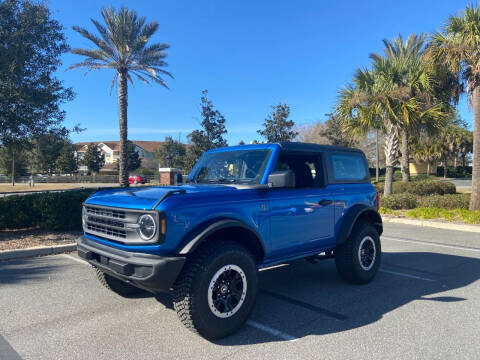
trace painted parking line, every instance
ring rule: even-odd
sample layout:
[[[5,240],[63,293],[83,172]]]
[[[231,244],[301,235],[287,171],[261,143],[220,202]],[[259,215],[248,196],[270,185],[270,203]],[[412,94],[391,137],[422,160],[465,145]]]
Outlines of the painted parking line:
[[[426,245],[447,248],[454,249],[463,250],[467,251],[480,252],[480,248],[461,246],[459,245],[441,244],[428,241],[418,240],[409,239],[403,238],[399,238],[386,236],[382,236],[382,240],[385,240],[401,242],[413,243],[419,245]]]
[[[409,278],[421,280],[430,282],[434,282],[437,281],[429,278],[427,278],[418,276],[405,273],[390,271],[391,270],[380,269],[379,271],[381,272],[395,275]]]
[[[260,330],[284,340],[293,342],[298,340],[298,338],[283,332],[260,323],[252,320],[249,320],[245,323],[250,326]]]

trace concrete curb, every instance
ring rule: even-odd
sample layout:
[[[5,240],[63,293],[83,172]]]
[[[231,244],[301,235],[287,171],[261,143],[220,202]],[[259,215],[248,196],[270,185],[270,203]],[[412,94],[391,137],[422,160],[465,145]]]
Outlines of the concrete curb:
[[[382,217],[383,222],[388,223],[395,223],[435,228],[449,230],[462,231],[467,232],[480,233],[480,225],[458,224],[452,223],[423,220],[414,219],[398,218],[388,217],[384,215]]]
[[[27,258],[39,256],[53,255],[62,253],[75,251],[77,247],[76,243],[72,243],[70,244],[50,246],[44,246],[28,248],[23,249],[7,250],[0,251],[0,260],[7,260]]]

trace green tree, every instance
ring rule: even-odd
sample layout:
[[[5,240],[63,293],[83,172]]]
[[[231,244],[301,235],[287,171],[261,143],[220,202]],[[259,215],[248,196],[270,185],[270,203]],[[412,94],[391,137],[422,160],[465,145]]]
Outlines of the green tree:
[[[9,0],[0,2],[0,144],[13,139],[18,142],[25,141],[39,134],[44,134],[50,130],[60,127],[65,115],[64,111],[60,110],[60,104],[73,98],[73,94],[71,88],[64,88],[61,81],[54,76],[61,63],[60,57],[68,48],[61,26],[56,20],[52,19],[48,9],[45,5],[26,1]]]
[[[64,133],[51,132],[47,134],[39,136],[32,141],[33,145],[31,156],[31,161],[32,167],[36,172],[52,174],[55,170],[57,165],[57,160],[66,143],[66,134]]]
[[[121,186],[128,187],[128,177],[127,132],[128,80],[133,84],[133,77],[148,84],[153,82],[168,88],[162,76],[174,77],[164,69],[167,65],[165,59],[167,55],[165,51],[170,45],[163,43],[156,43],[149,45],[149,40],[159,27],[157,22],[146,23],[146,19],[138,16],[136,12],[123,7],[117,12],[113,7],[102,8],[101,12],[105,25],[93,19],[91,21],[100,35],[94,35],[83,27],[74,26],[73,29],[92,42],[95,47],[94,49],[73,49],[72,53],[87,57],[84,61],[71,66],[70,69],[82,67],[87,67],[87,71],[101,69],[113,69],[115,73],[111,85],[110,92],[118,80],[119,125],[120,133],[120,160],[119,175]]]
[[[172,137],[168,136],[160,147],[155,150],[153,155],[155,160],[163,167],[171,167],[176,168],[183,169],[185,165],[185,161],[186,149],[185,145],[179,141],[173,139]]]
[[[128,171],[134,171],[140,168],[142,164],[139,154],[135,149],[135,144],[134,144],[130,141],[128,141],[127,149],[128,153],[127,162],[128,160],[128,165],[127,167]]]
[[[227,142],[223,136],[227,131],[225,125],[225,118],[207,97],[208,93],[208,90],[203,90],[201,100],[201,123],[202,129],[195,130],[188,135],[189,145],[186,156],[185,167],[188,172],[204,152],[211,149],[220,147],[227,146]]]
[[[320,129],[319,136],[326,138],[331,145],[350,147],[354,147],[358,146],[358,141],[355,136],[352,136],[345,131],[343,122],[340,116],[334,113],[325,114],[328,118],[325,122],[325,126]]]
[[[275,106],[271,106],[272,110],[271,114],[268,115],[263,124],[263,129],[257,131],[260,135],[267,139],[268,142],[278,142],[291,141],[299,134],[294,129],[295,124],[293,120],[288,120],[290,113],[290,107],[285,103],[280,102]]]
[[[98,173],[103,166],[105,162],[105,158],[104,154],[102,154],[99,148],[93,143],[91,143],[88,147],[83,160],[83,164],[87,166],[89,172]]]
[[[14,182],[13,176],[20,176],[25,175],[28,171],[29,160],[29,156],[28,152],[24,147],[9,143],[8,145],[4,145],[0,147],[0,172],[12,176],[12,180],[13,184]]]
[[[52,130],[62,128],[61,124],[65,116],[65,112],[60,109],[61,104],[74,98],[72,90],[64,87],[62,82],[55,77],[56,72],[61,64],[61,55],[69,50],[60,23],[52,18],[49,9],[43,4],[30,1],[9,0],[0,2],[0,143],[11,149],[17,149],[26,148],[30,139],[39,135],[47,133]],[[19,162],[17,169],[21,169]]]
[[[430,72],[431,68],[423,58],[426,34],[416,35],[412,34],[404,41],[401,35],[392,41],[384,40],[384,57],[377,54],[371,54],[373,65],[378,71],[384,80],[391,83],[391,90],[388,94],[389,115],[398,127],[401,138],[401,155],[402,179],[405,183],[410,180],[409,164],[410,160],[409,138],[411,134],[418,134],[420,129],[427,128],[431,133],[447,122],[449,113],[447,105],[436,99],[433,90],[434,78]]]
[[[408,39],[404,42],[401,36],[391,42],[384,40],[385,48],[385,56],[371,54],[372,69],[357,70],[353,82],[341,91],[337,110],[344,120],[346,129],[351,133],[366,132],[372,130],[381,130],[385,136],[384,148],[386,159],[386,171],[384,195],[392,194],[393,168],[398,160],[398,153],[400,134],[402,141],[402,180],[409,181],[409,140],[412,133],[417,134],[422,130],[432,132],[439,129],[448,119],[451,110],[441,99],[437,99],[432,89],[433,77],[429,72],[430,68],[424,60],[422,56],[424,36],[409,35]]]
[[[458,82],[464,81],[473,109],[474,116],[473,149],[472,195],[470,201],[470,210],[476,210],[480,209],[480,86],[480,5],[475,6],[472,4],[467,6],[461,14],[450,16],[442,31],[432,35],[429,48],[429,54],[432,60],[439,64],[443,64],[451,73],[455,75]]]
[[[66,174],[71,174],[77,172],[78,166],[77,161],[74,155],[74,146],[70,141],[66,140],[63,144],[62,148],[60,150],[59,155],[56,160],[56,167],[59,172]]]
[[[413,143],[412,150],[413,156],[417,161],[421,161],[427,163],[427,175],[430,175],[432,168],[434,162],[442,157],[442,145],[437,138],[430,136],[424,136],[417,142]]]

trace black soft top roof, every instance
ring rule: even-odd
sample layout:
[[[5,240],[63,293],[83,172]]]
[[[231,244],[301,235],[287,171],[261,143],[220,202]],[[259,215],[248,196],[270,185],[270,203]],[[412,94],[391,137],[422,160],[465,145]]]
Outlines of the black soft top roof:
[[[282,150],[290,152],[323,152],[334,151],[351,152],[355,152],[363,154],[361,150],[357,149],[338,146],[330,145],[323,145],[310,143],[294,142],[281,142],[277,144],[279,144]]]

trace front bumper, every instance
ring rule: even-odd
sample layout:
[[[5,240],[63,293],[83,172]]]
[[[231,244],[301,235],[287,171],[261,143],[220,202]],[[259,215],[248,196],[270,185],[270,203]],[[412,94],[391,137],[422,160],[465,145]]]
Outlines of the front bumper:
[[[168,292],[176,280],[182,269],[186,259],[185,257],[165,257],[156,255],[141,253],[134,253],[113,248],[88,239],[84,236],[80,236],[77,240],[77,249],[79,257],[87,261],[92,265],[100,269],[106,273],[140,288],[153,292]]]

